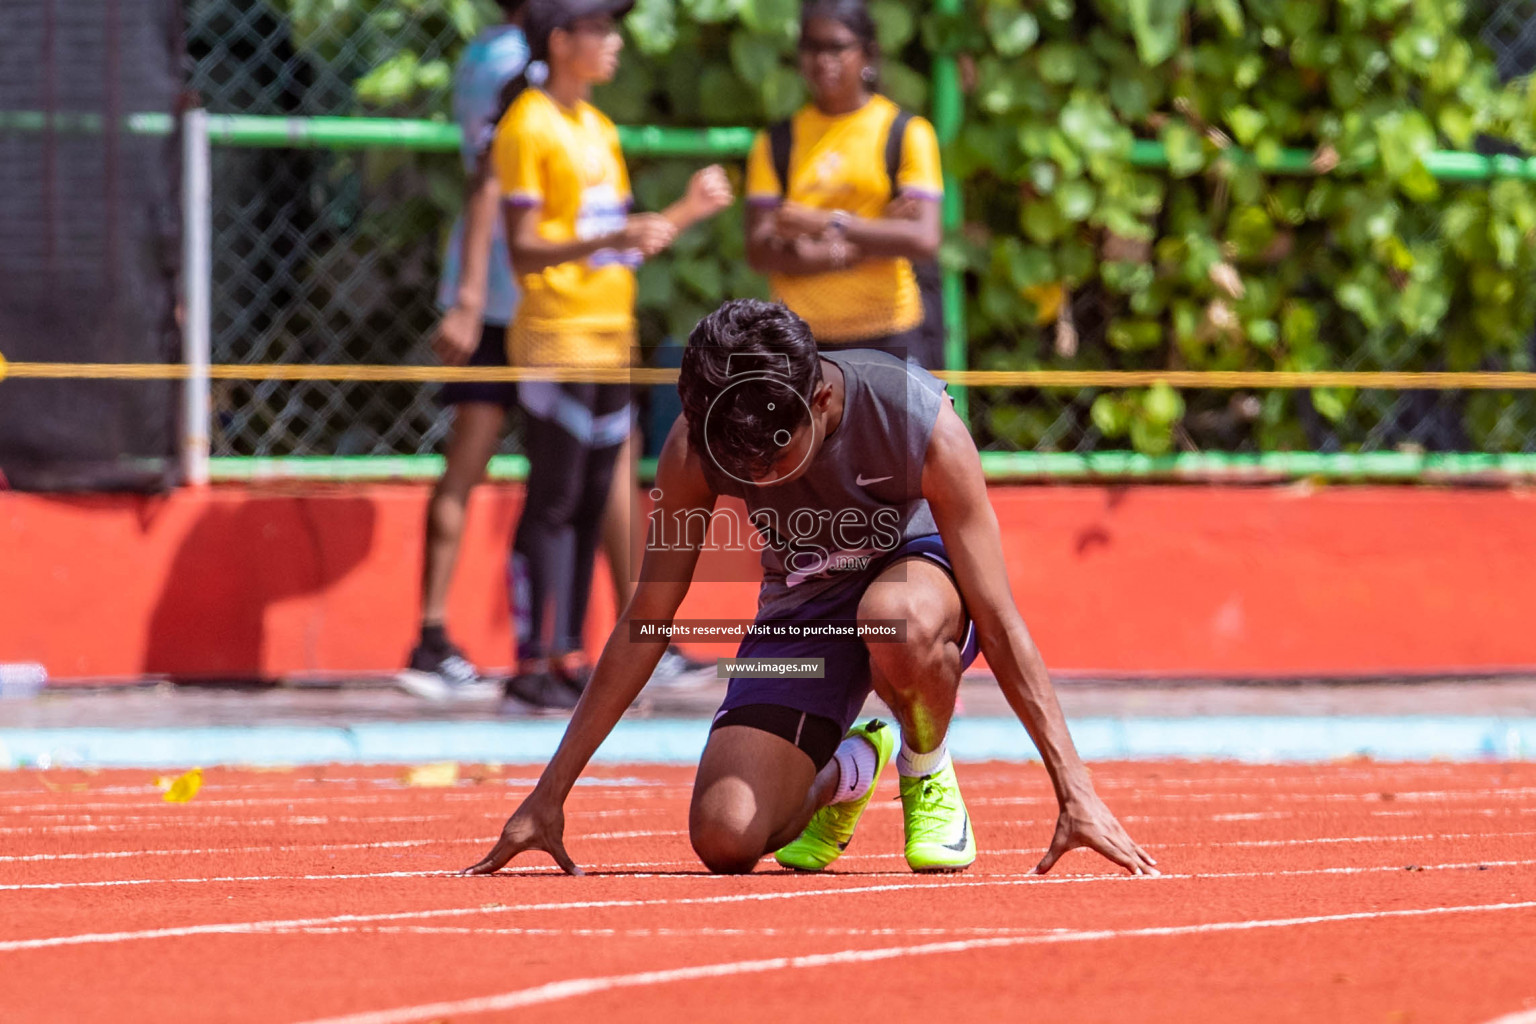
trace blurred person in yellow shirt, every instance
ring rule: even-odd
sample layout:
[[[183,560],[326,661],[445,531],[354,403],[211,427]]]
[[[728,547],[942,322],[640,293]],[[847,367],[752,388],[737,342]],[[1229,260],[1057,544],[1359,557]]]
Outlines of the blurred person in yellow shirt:
[[[500,96],[508,83],[524,72],[529,53],[521,27],[523,0],[498,0],[505,20],[482,31],[466,47],[455,68],[452,107],[461,131],[461,154],[466,175],[464,208],[450,235],[437,301],[444,314],[431,337],[432,348],[445,365],[505,367],[505,332],[518,298],[501,223],[498,183],[489,162],[495,126],[505,109]],[[495,382],[450,382],[440,390],[440,400],[453,410],[443,472],[428,499],[425,527],[419,639],[396,682],[409,693],[434,701],[494,695],[497,685],[482,675],[446,633],[447,599],[464,532],[470,493],[483,480],[487,464],[500,444],[507,411],[517,403],[515,385]]]
[[[803,7],[799,47],[801,70],[812,92],[812,102],[787,121],[758,134],[748,160],[748,256],[754,268],[767,274],[774,295],[808,323],[821,349],[875,348],[938,369],[942,363],[942,329],[937,290],[933,261],[941,239],[940,204],[943,189],[937,137],[926,119],[906,113],[877,91],[879,54],[874,25],[864,0],[812,0]]]
[[[635,267],[669,246],[679,231],[724,209],[733,199],[723,168],[712,166],[695,173],[684,196],[662,213],[630,213],[631,190],[615,125],[589,102],[592,85],[612,80],[623,44],[615,21],[634,6],[629,0],[529,0],[524,19],[531,61],[524,75],[508,86],[509,106],[497,129],[492,158],[502,191],[508,250],[521,295],[506,337],[509,363],[520,367],[607,370],[628,368],[635,343]],[[582,653],[582,630],[602,521],[621,444],[630,432],[633,416],[628,383],[520,382],[517,397],[527,419],[528,476],[523,510],[512,548],[512,593],[518,643],[518,669],[504,687],[508,700],[545,708],[574,707],[591,671]]]

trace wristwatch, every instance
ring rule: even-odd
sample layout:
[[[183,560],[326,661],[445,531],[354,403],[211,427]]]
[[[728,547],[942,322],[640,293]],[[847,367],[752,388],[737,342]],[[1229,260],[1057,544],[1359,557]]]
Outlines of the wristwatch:
[[[844,233],[852,217],[848,211],[841,209],[834,209],[829,216],[827,230],[840,235]]]

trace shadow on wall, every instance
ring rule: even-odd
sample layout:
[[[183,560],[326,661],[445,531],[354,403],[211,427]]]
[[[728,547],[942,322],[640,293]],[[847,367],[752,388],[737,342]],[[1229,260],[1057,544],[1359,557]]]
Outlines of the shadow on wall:
[[[303,667],[320,666],[318,646],[325,633],[325,593],[364,560],[372,545],[376,512],[371,502],[317,495],[257,497],[245,494],[223,502],[215,495],[186,534],[177,551],[150,622],[143,673],[187,680],[255,679],[270,676],[267,625],[269,607],[278,602],[310,596],[299,637],[281,637],[283,644],[301,644]]]

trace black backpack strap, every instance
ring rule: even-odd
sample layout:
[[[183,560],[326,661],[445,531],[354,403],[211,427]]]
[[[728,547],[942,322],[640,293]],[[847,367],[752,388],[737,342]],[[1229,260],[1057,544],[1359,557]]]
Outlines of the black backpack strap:
[[[944,365],[944,343],[945,333],[943,312],[942,277],[938,261],[934,260],[912,261],[912,266],[923,308],[923,322],[915,329],[913,351],[909,354],[927,369],[941,369]],[[903,156],[905,132],[913,115],[905,110],[899,110],[888,131],[885,149],[885,164],[890,184],[891,199],[898,193],[898,177]]]
[[[891,199],[895,197],[898,191],[897,181],[903,156],[905,131],[913,115],[905,110],[899,110],[888,129],[885,148],[885,167],[889,178]]]
[[[792,124],[789,119],[773,123],[768,130],[768,135],[772,165],[777,176],[782,196],[788,198],[790,156],[792,143]]]

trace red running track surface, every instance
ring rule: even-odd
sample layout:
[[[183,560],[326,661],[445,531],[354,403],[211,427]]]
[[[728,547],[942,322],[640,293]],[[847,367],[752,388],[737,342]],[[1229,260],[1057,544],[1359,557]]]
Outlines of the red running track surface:
[[[894,779],[886,779],[846,857],[821,877],[783,873],[769,859],[751,877],[709,877],[693,858],[684,832],[691,769],[649,766],[593,771],[567,805],[568,848],[590,875],[569,879],[536,859],[486,879],[451,874],[480,857],[530,782],[534,769],[467,767],[454,788],[409,788],[397,768],[336,766],[282,772],[212,769],[192,804],[164,804],[150,771],[0,773],[0,1020],[17,1021],[453,1021],[542,1020],[779,1022],[881,1020],[1482,1022],[1510,1014],[1536,1022],[1536,764],[1380,764],[1254,766],[1214,763],[1096,764],[1099,790],[1168,874],[1130,879],[1088,853],[1073,852],[1045,879],[1029,875],[1055,822],[1053,796],[1039,765],[961,765],[961,776],[983,852],[963,876],[914,876],[904,866]]]

